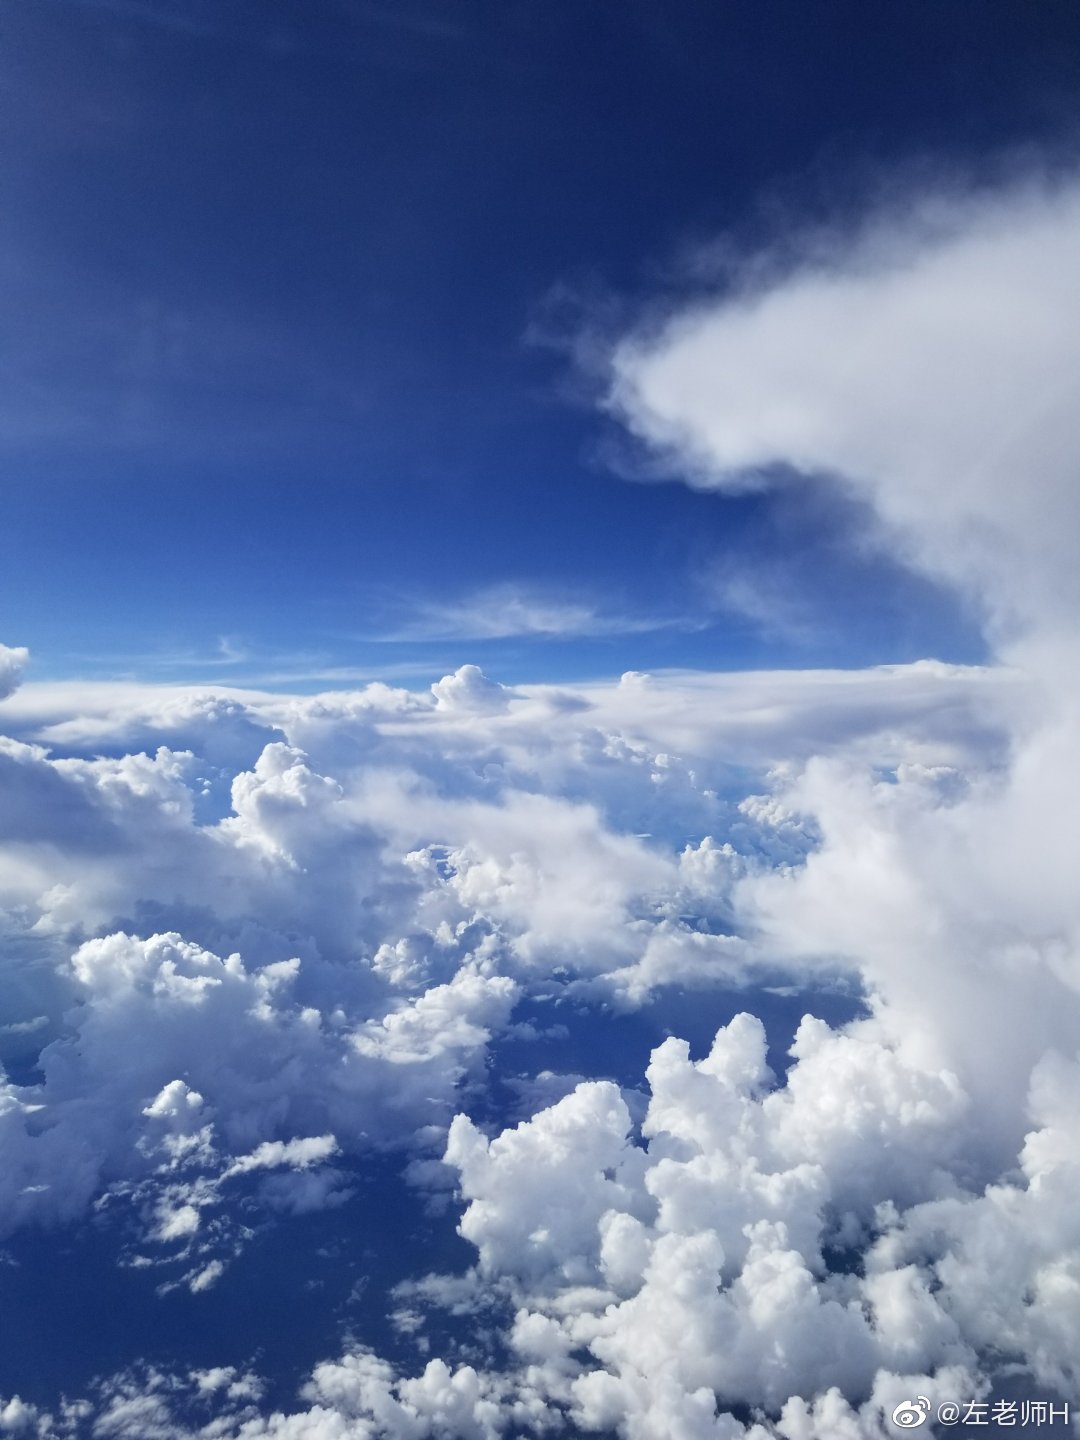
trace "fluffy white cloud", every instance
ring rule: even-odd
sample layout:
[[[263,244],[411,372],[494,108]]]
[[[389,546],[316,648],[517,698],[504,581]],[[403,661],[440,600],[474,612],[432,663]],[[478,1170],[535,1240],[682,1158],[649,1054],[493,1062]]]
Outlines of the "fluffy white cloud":
[[[169,1377],[113,1377],[76,1416],[7,1403],[26,1433],[306,1435],[497,1435],[564,1424],[642,1439],[699,1433],[723,1440],[878,1435],[906,1395],[978,1394],[1002,1355],[1069,1393],[1078,1241],[1067,1200],[1073,1182],[1076,1002],[1072,841],[1044,820],[1073,784],[1070,691],[1008,669],[965,670],[931,664],[847,674],[625,677],[617,684],[505,690],[465,667],[426,696],[378,688],[345,696],[197,698],[100,692],[89,720],[30,685],[6,701],[17,738],[4,742],[3,904],[8,935],[52,958],[48,984],[15,969],[12,1045],[40,1047],[40,1079],[3,1086],[1,1210],[9,1232],[30,1221],[68,1222],[93,1204],[122,1234],[121,1257],[165,1293],[180,1286],[210,1305],[245,1237],[237,1203],[277,1218],[343,1204],[367,1145],[403,1139],[417,1183],[446,1183],[433,1161],[458,1096],[519,999],[564,984],[581,997],[639,1005],[666,984],[748,983],[849,970],[868,989],[871,1016],[840,1031],[805,1020],[783,1084],[769,1073],[761,1022],[739,1016],[701,1059],[672,1037],[649,1064],[647,1104],[605,1080],[515,1076],[533,1118],[490,1138],[463,1116],[450,1126],[447,1159],[462,1188],[462,1233],[476,1248],[486,1334],[504,1313],[505,1364],[476,1356],[426,1360],[412,1379],[361,1349],[319,1367],[293,1414],[263,1415],[253,1395]],[[402,1299],[401,1331],[425,1343],[430,1306],[463,1307],[453,1282]]]
[[[222,959],[173,933],[143,940],[121,933],[83,943],[74,953],[72,967],[80,1003],[67,1017],[68,1032],[40,1054],[41,1082],[23,1086],[6,1083],[0,1093],[0,1136],[5,1162],[0,1183],[0,1214],[6,1234],[27,1221],[68,1221],[96,1198],[99,1207],[134,1206],[141,1243],[182,1245],[179,1253],[157,1253],[154,1264],[203,1263],[187,1278],[202,1290],[221,1273],[220,1246],[237,1242],[234,1231],[220,1223],[205,1245],[201,1238],[203,1212],[221,1209],[238,1183],[257,1182],[257,1199],[274,1209],[296,1212],[341,1203],[348,1180],[328,1163],[344,1151],[355,1158],[374,1142],[406,1137],[444,1119],[460,1078],[482,1053],[492,1029],[504,1024],[517,992],[512,981],[465,963],[450,981],[386,1009],[380,1019],[338,1008],[328,1014],[297,1000],[300,961],[277,962],[250,971],[237,953]]]
[[[896,1204],[916,1202],[915,1216],[949,1203],[973,1213],[983,1200],[957,1195],[946,1161],[957,1152],[964,1100],[953,1077],[915,1069],[889,1049],[806,1021],[794,1046],[796,1062],[785,1085],[777,1088],[765,1064],[765,1036],[759,1020],[743,1014],[719,1032],[709,1055],[694,1063],[684,1042],[669,1040],[653,1054],[643,1145],[632,1139],[629,1113],[614,1087],[586,1082],[548,1111],[488,1142],[464,1119],[455,1120],[447,1153],[469,1203],[461,1223],[491,1283],[506,1285],[521,1308],[513,1333],[519,1354],[588,1429],[617,1426],[642,1437],[682,1433],[671,1414],[696,1414],[700,1433],[743,1433],[715,1415],[732,1405],[762,1406],[776,1417],[791,1396],[817,1397],[831,1388],[863,1404],[893,1371],[926,1376],[946,1366],[974,1366],[977,1342],[951,1296],[933,1295],[926,1277],[904,1256],[887,1265],[882,1241],[873,1277],[830,1271],[827,1254],[854,1248],[882,1222],[881,1206],[905,1235]]]
[[[506,709],[510,694],[505,687],[491,680],[474,664],[461,666],[458,671],[433,684],[431,688],[438,708],[445,710],[478,711],[501,711]]]
[[[1068,182],[1031,182],[987,195],[911,197],[843,234],[816,232],[788,245],[775,266],[758,257],[718,300],[700,303],[616,347],[611,404],[646,441],[672,452],[676,464],[699,484],[735,490],[763,483],[770,466],[787,465],[806,475],[836,476],[871,505],[923,564],[974,589],[997,618],[1008,621],[1074,610],[1080,597],[1070,541],[1080,523],[1077,478],[1080,426],[1071,396],[1080,343],[1070,317],[1080,292],[1080,187]]]
[[[155,1375],[107,1380],[84,1410],[97,1435],[149,1433],[254,1437],[490,1437],[564,1429],[621,1433],[638,1440],[701,1435],[723,1440],[867,1440],[888,1435],[892,1408],[915,1393],[940,1401],[987,1393],[978,1355],[1025,1357],[1039,1381],[1063,1395],[1074,1385],[1075,1283],[1068,1261],[1076,1246],[1074,1077],[1051,1065],[1040,1078],[1034,1103],[1043,1124],[1024,1147],[1025,1187],[1015,1182],[969,1193],[919,1156],[947,1156],[960,1100],[951,1079],[904,1066],[893,1051],[817,1026],[805,1027],[786,1086],[768,1074],[761,1022],[742,1014],[719,1032],[709,1054],[695,1062],[674,1039],[655,1051],[649,1073],[651,1099],[639,1139],[617,1086],[586,1081],[548,1110],[489,1141],[463,1116],[451,1128],[448,1153],[468,1202],[461,1230],[478,1247],[479,1277],[398,1287],[414,1301],[469,1311],[485,1291],[510,1308],[509,1358],[497,1367],[432,1360],[412,1379],[358,1347],[316,1367],[294,1413],[257,1414],[258,1382]],[[184,1087],[172,1085],[147,1110],[183,1128],[202,1107]],[[329,1144],[312,1141],[252,1151],[249,1166],[327,1158]],[[49,1438],[72,1432],[14,1400],[14,1415]],[[836,1247],[857,1248],[871,1234],[863,1268],[835,1267]],[[194,1394],[221,1393],[211,1424],[194,1423]],[[898,1169],[908,1171],[906,1210],[896,1205]],[[207,1265],[188,1282],[198,1290]],[[861,1169],[850,1164],[858,1140]],[[425,1323],[414,1310],[409,1330]]]

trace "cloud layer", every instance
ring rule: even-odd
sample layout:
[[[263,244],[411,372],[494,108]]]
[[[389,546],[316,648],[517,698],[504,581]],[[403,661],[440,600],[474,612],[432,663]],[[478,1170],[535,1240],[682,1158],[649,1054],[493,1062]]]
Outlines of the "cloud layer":
[[[210,1389],[216,1434],[484,1434],[563,1423],[635,1436],[875,1434],[906,1393],[977,1395],[993,1383],[993,1355],[1008,1355],[1061,1395],[1071,1386],[1075,1044],[1074,900],[1060,838],[1023,832],[1020,817],[1063,765],[1064,738],[1015,673],[920,665],[849,674],[624,677],[617,685],[505,689],[469,665],[420,694],[378,687],[310,699],[104,688],[80,715],[62,690],[29,686],[8,701],[3,901],[12,954],[36,946],[38,969],[13,967],[7,983],[29,1030],[7,1038],[16,1058],[32,1045],[38,1075],[4,1088],[4,1227],[71,1223],[90,1209],[116,1220],[120,1255],[159,1289],[210,1297],[247,1241],[237,1207],[270,1220],[346,1203],[354,1166],[372,1146],[401,1145],[417,1185],[460,1186],[462,1234],[476,1250],[475,1272],[415,1291],[408,1322],[419,1341],[448,1293],[504,1313],[506,1355],[429,1360],[417,1379],[356,1348],[317,1371],[291,1419],[261,1415],[254,1379]],[[786,1080],[769,1072],[762,1022],[746,1013],[724,1027],[703,1059],[674,1037],[654,1052],[641,1096],[604,1079],[537,1075],[516,1093],[565,1097],[492,1138],[453,1109],[475,1096],[490,1039],[511,1034],[516,1003],[558,989],[586,1004],[645,1005],[665,987],[810,983],[846,972],[867,991],[870,1015],[839,1030],[809,1018],[798,1031]],[[198,1383],[119,1374],[85,1402],[101,1434],[200,1433]],[[60,1411],[37,1409],[23,1427],[67,1434]],[[994,1256],[1012,1254],[1007,1283]]]

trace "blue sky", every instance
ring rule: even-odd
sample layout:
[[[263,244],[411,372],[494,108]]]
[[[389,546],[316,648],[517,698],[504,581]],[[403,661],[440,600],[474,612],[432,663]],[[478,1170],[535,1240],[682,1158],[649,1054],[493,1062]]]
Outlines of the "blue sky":
[[[508,676],[574,676],[669,664],[744,665],[978,658],[978,626],[944,594],[875,553],[854,552],[863,517],[819,499],[796,508],[773,496],[701,497],[676,484],[632,483],[649,465],[601,411],[603,378],[583,372],[572,349],[702,287],[700,250],[717,242],[750,252],[817,218],[842,222],[903,167],[988,176],[1022,146],[1067,150],[1075,121],[1077,19],[1068,5],[832,6],[575,5],[172,4],[45,0],[4,6],[4,294],[7,402],[0,432],[6,491],[1,607],[6,632],[32,647],[37,675],[94,673],[237,677],[289,672],[428,673],[474,658]],[[749,612],[709,578],[734,566],[785,576],[771,614]],[[530,634],[484,638],[483,610]]]

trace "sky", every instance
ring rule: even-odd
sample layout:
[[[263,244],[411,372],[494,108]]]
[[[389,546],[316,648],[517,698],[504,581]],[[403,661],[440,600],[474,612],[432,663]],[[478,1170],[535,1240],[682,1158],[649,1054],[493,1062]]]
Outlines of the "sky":
[[[642,664],[858,663],[979,656],[979,629],[949,596],[858,544],[867,519],[838,497],[804,505],[748,494],[719,504],[678,484],[644,484],[651,467],[605,410],[602,351],[610,335],[723,280],[717,246],[749,255],[813,223],[848,224],[881,190],[920,176],[987,184],[1034,148],[1047,164],[1066,162],[1074,140],[1078,50],[1071,5],[891,5],[880,18],[859,5],[623,5],[275,3],[40,2],[2,6],[4,409],[0,431],[6,487],[2,615],[35,654],[35,673],[203,677],[219,662],[227,676],[448,667],[462,642],[515,678],[590,676]],[[785,575],[752,595],[746,570]]]
[[[668,0],[0,0],[0,1435],[47,1440],[867,1440],[1029,1428],[1080,1434],[1080,1159],[1079,644],[1080,10],[1066,0],[890,3]]]

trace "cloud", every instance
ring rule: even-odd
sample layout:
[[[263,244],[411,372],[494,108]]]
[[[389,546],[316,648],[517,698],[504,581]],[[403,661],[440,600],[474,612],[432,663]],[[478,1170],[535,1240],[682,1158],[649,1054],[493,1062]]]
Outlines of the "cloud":
[[[10,647],[0,644],[0,700],[5,699],[15,691],[21,680],[22,672],[29,658],[29,653],[25,647]]]
[[[477,666],[469,664],[461,667],[454,674],[446,676],[431,687],[438,708],[444,710],[498,712],[506,709],[512,692],[497,682],[489,680]]]
[[[771,565],[761,559],[749,560],[730,555],[715,563],[702,578],[702,587],[710,604],[722,611],[744,618],[768,636],[804,644],[819,632],[820,627],[811,602],[790,579],[783,566],[773,561]]]
[[[470,668],[439,684],[440,698],[381,685],[312,697],[151,685],[25,686],[5,703],[6,726],[22,738],[0,745],[5,804],[0,832],[0,908],[8,954],[0,979],[9,1023],[36,1022],[19,1055],[64,1033],[64,1011],[76,1002],[69,956],[89,936],[177,932],[215,955],[239,952],[248,968],[300,958],[299,991],[305,1004],[378,1022],[398,1000],[448,982],[481,942],[489,963],[540,975],[550,964],[601,977],[636,1003],[676,978],[699,985],[747,974],[745,946],[732,937],[734,884],[754,867],[799,864],[815,842],[815,823],[780,793],[815,753],[886,770],[912,766],[963,773],[1004,764],[1006,735],[1038,697],[1009,672],[924,665],[853,672],[733,675],[667,674],[573,687],[518,686],[511,693]]]
[[[615,1086],[586,1082],[552,1108],[488,1142],[463,1118],[451,1128],[446,1159],[459,1170],[466,1209],[461,1225],[491,1283],[508,1285],[519,1308],[516,1335],[549,1334],[549,1361],[586,1347],[592,1361],[572,1364],[570,1394],[577,1419],[657,1433],[651,1415],[658,1392],[683,1407],[750,1404],[778,1411],[791,1394],[817,1394],[834,1385],[849,1397],[868,1398],[884,1369],[974,1362],[974,1352],[952,1315],[931,1301],[924,1282],[883,1268],[872,1286],[828,1273],[823,1254],[872,1227],[878,1204],[922,1200],[946,1179],[965,1102],[954,1077],[914,1069],[885,1047],[851,1039],[818,1022],[803,1022],[787,1086],[777,1088],[765,1065],[765,1035],[759,1020],[743,1014],[718,1033],[710,1054],[693,1063],[684,1042],[669,1040],[654,1052],[649,1070],[651,1097],[641,1131],[648,1147],[632,1141],[629,1115]],[[920,1342],[891,1298],[895,1285],[914,1287],[923,1310]]]
[[[765,1036],[759,1020],[743,1014],[719,1031],[708,1054],[694,1062],[683,1043],[669,1039],[651,1057],[649,1104],[639,1137],[616,1085],[585,1081],[554,1106],[489,1140],[463,1116],[451,1128],[447,1158],[459,1173],[465,1203],[461,1232],[477,1247],[480,1274],[471,1282],[433,1277],[398,1290],[417,1304],[408,1326],[423,1329],[425,1304],[473,1312],[472,1294],[486,1296],[485,1323],[502,1308],[509,1316],[500,1363],[450,1364],[437,1357],[412,1377],[360,1346],[316,1366],[293,1413],[258,1415],[259,1381],[222,1370],[213,1428],[181,1427],[192,1401],[183,1376],[113,1377],[82,1412],[104,1434],[123,1394],[133,1434],[154,1415],[165,1434],[260,1436],[363,1434],[478,1436],[600,1430],[651,1440],[677,1433],[745,1440],[869,1439],[889,1434],[889,1415],[904,1398],[923,1393],[933,1402],[987,1393],[978,1356],[1024,1354],[1043,1393],[1064,1394],[1074,1385],[1075,1296],[1067,1260],[1075,1245],[1075,1074],[1052,1064],[1040,1076],[1020,1175],[978,1193],[959,1190],[944,1163],[958,1144],[958,1090],[952,1078],[916,1069],[888,1048],[822,1026],[804,1026],[787,1083],[779,1086],[765,1065]],[[866,1241],[865,1266],[836,1268],[828,1257]],[[43,1437],[61,1433],[13,1400],[14,1416],[40,1423]],[[170,1113],[187,1100],[175,1092],[156,1108]],[[190,1382],[202,1395],[209,1385],[193,1373]]]
[[[943,746],[986,748],[994,735],[1004,736],[1022,710],[1032,710],[1021,673],[1001,667],[958,666],[929,661],[852,670],[761,670],[750,673],[675,670],[567,685],[521,684],[510,690],[468,665],[464,681],[443,677],[447,695],[478,692],[515,699],[510,727],[497,709],[462,720],[415,691],[381,684],[300,696],[235,688],[103,682],[28,682],[4,704],[4,731],[18,740],[88,755],[155,749],[161,744],[236,768],[251,768],[266,742],[284,738],[324,764],[345,757],[375,765],[421,765],[437,752],[443,774],[469,770],[496,745],[500,762],[516,760],[515,782],[543,767],[545,787],[561,792],[571,768],[588,766],[590,786],[598,783],[607,759],[625,774],[633,773],[630,753],[635,745],[706,761],[767,767],[782,760],[850,749],[866,738],[879,758],[890,731],[899,748],[924,742],[940,755]],[[621,738],[629,747],[624,755],[600,753]]]
[[[1069,542],[1079,523],[1076,460],[1080,432],[1072,399],[1080,369],[1080,341],[1068,318],[1080,294],[1080,189],[1072,179],[1057,183],[1032,181],[990,194],[906,196],[904,201],[837,234],[809,234],[773,267],[762,257],[721,296],[677,311],[667,323],[621,341],[613,352],[610,406],[640,438],[668,453],[674,466],[697,485],[731,491],[768,484],[781,465],[805,477],[832,477],[872,506],[906,556],[975,594],[999,624],[1026,624],[1039,615],[1074,611],[1080,595]]]
[[[512,584],[489,586],[455,603],[446,602],[421,606],[409,623],[379,638],[386,640],[492,640],[526,636],[560,639],[651,633],[658,630],[701,628],[701,622],[687,617],[634,616],[605,613],[590,602],[565,600]]]
[[[224,1173],[224,1178],[249,1173],[254,1170],[287,1167],[305,1170],[311,1166],[321,1164],[338,1152],[339,1147],[334,1135],[307,1137],[286,1142],[278,1141],[264,1141],[252,1152],[235,1160]]]
[[[223,959],[172,933],[143,939],[120,933],[83,943],[71,959],[79,1005],[67,1015],[67,1033],[45,1046],[39,1057],[40,1083],[0,1086],[0,1145],[5,1157],[0,1208],[6,1235],[28,1222],[67,1222],[89,1206],[135,1208],[138,1244],[181,1245],[179,1252],[152,1252],[156,1266],[201,1259],[193,1278],[222,1265],[221,1244],[234,1248],[243,1235],[222,1221],[202,1243],[202,1215],[227,1203],[225,1187],[270,1171],[291,1170],[295,1176],[269,1178],[254,1199],[275,1209],[324,1208],[341,1202],[345,1177],[327,1168],[315,1179],[307,1174],[346,1153],[352,1156],[445,1119],[453,1091],[468,1066],[482,1054],[492,1029],[502,1026],[517,994],[512,980],[466,967],[412,1001],[355,1006],[350,1020],[340,991],[336,1013],[324,1013],[298,999],[300,961],[279,962],[250,970],[236,953]]]
[[[388,1297],[420,1359],[414,1368],[351,1345],[318,1366],[289,1414],[177,1375],[121,1371],[88,1393],[73,1430],[161,1435],[522,1434],[556,1425],[649,1440],[681,1430],[731,1440],[878,1435],[904,1397],[984,1393],[1015,1365],[1058,1395],[1073,1384],[1075,1096],[1078,1012],[1075,839],[1057,817],[1074,811],[1076,698],[1050,671],[928,663],[855,672],[643,675],[577,686],[503,686],[470,665],[416,693],[382,686],[317,696],[113,685],[76,693],[28,684],[5,703],[0,899],[6,946],[38,946],[50,973],[4,971],[37,1066],[0,1089],[0,1212],[11,1237],[30,1224],[72,1225],[89,1213],[122,1264],[161,1294],[212,1307],[254,1229],[344,1204],[374,1147],[397,1147],[412,1184],[436,1188],[475,1254],[476,1272]],[[587,1046],[572,1058],[579,1075],[552,1074],[541,1044],[509,1087],[485,1065],[513,1035],[515,1006],[565,996],[581,1006],[648,1006],[669,986],[746,988],[746,1008],[702,1055],[675,1034],[654,1049],[641,1089],[623,1091]],[[759,981],[799,988],[843,970],[867,1002],[865,1017],[842,1026],[804,1019],[784,1074],[754,1007]],[[489,1300],[458,1315],[472,1348],[439,1354],[434,1312],[481,1286]],[[19,1402],[12,1415],[46,1435],[68,1422]],[[504,1090],[537,1112],[511,1126],[493,1098]]]

